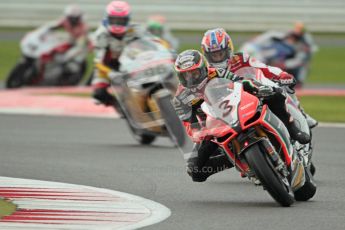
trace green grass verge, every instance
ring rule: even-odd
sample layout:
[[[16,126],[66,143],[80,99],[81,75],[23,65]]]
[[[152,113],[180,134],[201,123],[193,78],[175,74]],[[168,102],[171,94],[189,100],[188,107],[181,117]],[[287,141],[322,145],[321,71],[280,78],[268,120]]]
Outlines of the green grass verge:
[[[316,119],[323,122],[345,122],[345,97],[341,96],[304,96],[299,98],[305,111]]]
[[[20,52],[19,43],[16,41],[1,41],[0,44],[0,51],[1,49],[0,56],[0,61],[1,59],[0,66],[0,80],[5,80],[8,74],[12,67],[13,68],[20,57]]]
[[[16,205],[6,200],[0,198],[0,219],[1,219],[5,216],[6,216],[10,215],[16,211]]]
[[[344,62],[345,58],[345,47],[321,47],[319,52],[316,53],[312,61],[310,71],[310,75],[306,82],[311,83],[317,83],[321,84],[325,83],[338,84],[345,84],[345,66]]]

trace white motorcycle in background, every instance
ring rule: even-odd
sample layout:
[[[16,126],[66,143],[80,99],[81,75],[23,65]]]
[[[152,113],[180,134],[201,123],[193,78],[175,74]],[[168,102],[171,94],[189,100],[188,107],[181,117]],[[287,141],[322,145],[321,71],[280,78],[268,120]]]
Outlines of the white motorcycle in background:
[[[131,41],[125,48],[122,53],[119,60],[121,64],[120,72],[124,73],[118,76],[112,77],[112,85],[113,91],[119,103],[125,119],[133,136],[140,144],[147,145],[151,144],[157,137],[169,137],[175,145],[184,145],[185,140],[184,129],[182,123],[176,113],[171,101],[177,89],[178,84],[173,67],[175,58],[169,49],[147,37]],[[104,72],[112,72],[110,68],[103,66]]]
[[[88,43],[87,38],[81,38],[72,45],[70,41],[70,35],[65,32],[59,31],[51,31],[43,28],[31,32],[24,37],[21,42],[20,45],[22,56],[17,64],[11,71],[6,82],[6,88],[16,88],[24,86],[33,85],[74,85],[78,84],[86,72],[87,66]]]

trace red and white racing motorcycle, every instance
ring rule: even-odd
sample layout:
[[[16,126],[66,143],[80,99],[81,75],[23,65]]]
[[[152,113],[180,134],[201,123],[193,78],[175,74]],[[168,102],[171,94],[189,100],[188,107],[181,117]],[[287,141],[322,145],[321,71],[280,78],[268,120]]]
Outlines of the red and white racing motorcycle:
[[[88,51],[88,42],[86,38],[80,38],[73,46],[73,52],[67,52],[71,50],[72,46],[70,42],[70,35],[65,32],[46,30],[42,28],[29,33],[23,38],[20,44],[22,55],[20,60],[12,70],[9,75],[6,82],[6,88],[16,88],[28,85],[75,85],[79,83],[85,73],[87,66],[86,58]]]
[[[241,82],[232,82],[229,80],[221,78],[214,78],[209,81],[205,87],[203,94],[204,96],[204,101],[201,108],[207,117],[205,121],[200,121],[192,127],[201,127],[200,130],[193,133],[193,139],[198,140],[202,140],[206,138],[217,144],[223,151],[238,171],[258,184],[258,181],[278,203],[283,206],[290,206],[295,200],[304,201],[308,200],[313,197],[316,191],[316,186],[313,179],[313,175],[310,173],[312,144],[303,145],[295,141],[292,141],[286,128],[280,119],[257,97],[243,90],[243,86]],[[290,112],[301,126],[304,132],[309,133],[309,128],[302,114],[294,104],[291,99],[287,105]],[[270,80],[264,77],[262,72],[254,68],[248,68],[237,74],[246,78],[252,78],[262,81],[269,81],[273,84]],[[187,145],[180,147],[184,154],[190,154],[191,148]]]

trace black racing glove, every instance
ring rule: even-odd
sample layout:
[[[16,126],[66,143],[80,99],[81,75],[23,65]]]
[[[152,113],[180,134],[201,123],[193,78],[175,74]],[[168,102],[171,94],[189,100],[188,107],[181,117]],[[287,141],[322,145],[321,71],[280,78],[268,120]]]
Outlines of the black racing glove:
[[[108,93],[107,88],[99,88],[95,90],[93,94],[93,98],[97,99],[99,101],[103,104],[107,106],[111,106],[114,105],[115,101],[115,100],[114,96]]]
[[[228,70],[222,69],[217,69],[218,73],[223,72],[223,78],[228,79],[234,82],[236,81],[243,80],[243,78],[239,76]]]

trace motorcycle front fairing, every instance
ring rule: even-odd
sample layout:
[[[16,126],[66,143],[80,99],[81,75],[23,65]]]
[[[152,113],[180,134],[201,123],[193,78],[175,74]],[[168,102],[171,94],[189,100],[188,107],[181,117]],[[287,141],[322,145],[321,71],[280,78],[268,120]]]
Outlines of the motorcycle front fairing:
[[[287,109],[291,115],[293,117],[298,128],[309,135],[311,135],[311,132],[305,117],[302,113],[299,108],[298,100],[294,94],[288,93],[286,87],[282,87],[284,90],[283,94],[286,96],[286,105]],[[268,86],[276,87],[280,87],[278,84],[265,77],[262,72],[262,71],[252,67],[246,67],[239,70],[235,72],[235,74],[242,77],[246,79],[251,79]],[[306,162],[310,161],[312,149],[311,143],[304,145],[300,148],[298,143],[295,143],[295,149],[304,149],[302,156],[307,156],[305,158]],[[286,136],[287,134],[283,135]],[[279,122],[274,122],[277,123]]]

